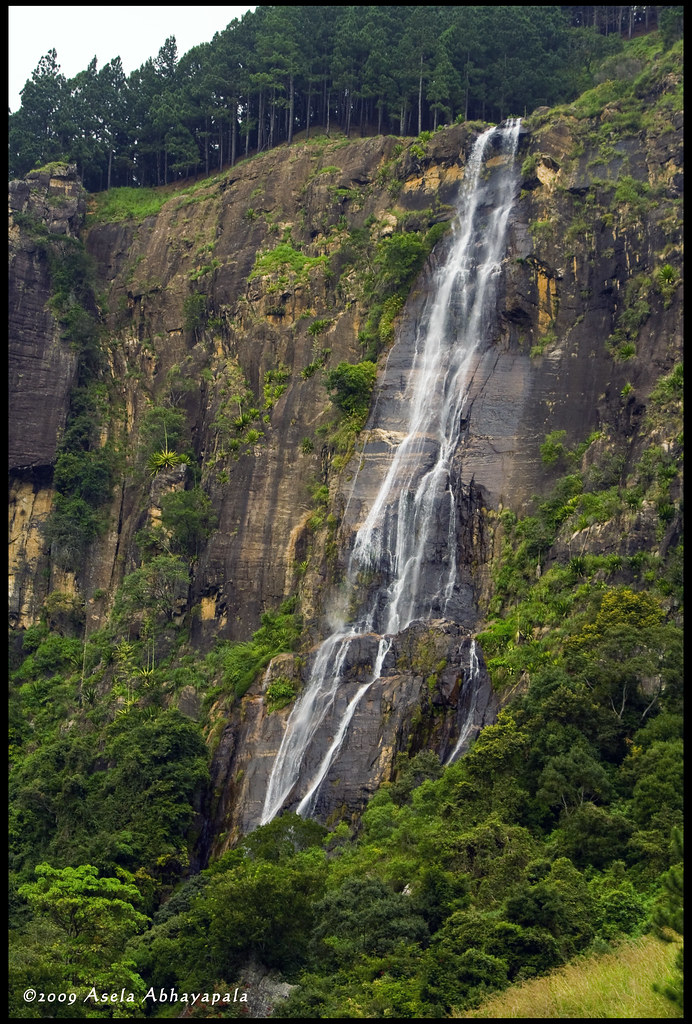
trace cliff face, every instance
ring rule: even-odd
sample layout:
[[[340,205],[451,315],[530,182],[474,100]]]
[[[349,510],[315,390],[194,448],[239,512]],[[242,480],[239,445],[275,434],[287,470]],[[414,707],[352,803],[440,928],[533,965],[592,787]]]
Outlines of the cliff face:
[[[440,142],[425,174],[405,152],[396,163],[394,138],[316,144],[277,150],[242,166],[186,197],[169,201],[156,218],[148,218],[137,228],[107,225],[90,229],[86,242],[109,291],[109,308],[122,311],[114,317],[123,345],[114,355],[114,369],[121,382],[130,438],[135,438],[146,403],[165,392],[165,380],[177,368],[197,386],[179,399],[189,419],[192,444],[202,465],[203,481],[218,511],[219,526],[200,557],[190,600],[201,607],[194,629],[197,642],[219,635],[242,639],[257,625],[260,613],[296,588],[295,565],[305,559],[308,541],[305,525],[315,507],[311,492],[327,480],[328,444],[319,433],[334,416],[320,372],[303,373],[316,365],[330,367],[362,357],[357,335],[368,310],[358,300],[358,282],[345,275],[335,279],[352,231],[375,218],[379,235],[386,238],[401,217],[424,226],[450,216],[463,164],[466,130],[454,129]],[[230,436],[229,420],[255,407],[244,434]],[[388,191],[394,163],[408,179],[396,200]],[[232,400],[247,389],[255,396],[251,404]],[[279,254],[254,270],[260,252]],[[280,388],[287,385],[275,400],[264,386]],[[128,383],[125,379],[135,365],[139,380]],[[309,253],[307,261],[293,259],[299,249]],[[300,445],[307,436],[313,450]]]
[[[41,224],[47,234],[58,237],[75,237],[81,229],[86,206],[86,194],[77,179],[75,168],[60,165],[51,172],[35,172],[22,181],[10,182],[9,207],[11,217],[9,257],[10,280],[8,320],[11,411],[9,422],[9,470],[33,469],[50,467],[54,461],[58,437],[67,417],[69,392],[74,381],[76,355],[69,345],[60,343],[60,327],[48,303],[53,292],[51,268],[40,243],[21,227],[22,217],[30,217]]]
[[[147,415],[154,408],[176,409],[185,421],[179,448],[188,447],[218,523],[193,560],[188,594],[180,593],[175,615],[189,624],[191,650],[208,650],[216,639],[244,639],[258,626],[261,613],[298,592],[307,633],[302,656],[281,655],[227,718],[219,705],[213,793],[206,811],[204,852],[223,850],[238,832],[258,824],[269,764],[278,749],[290,708],[268,714],[264,695],[275,678],[305,684],[315,643],[329,630],[323,616],[352,541],[400,435],[397,394],[403,367],[409,366],[432,275],[445,256],[448,240],[439,241],[396,319],[395,339],[380,360],[372,417],[355,449],[339,436],[322,371],[363,357],[360,341],[374,299],[363,288],[363,275],[376,269],[376,245],[399,228],[418,232],[451,218],[476,127],[457,125],[423,143],[385,138],[347,141],[322,139],[266,153],[212,180],[172,193],[157,213],[141,220],[94,224],[83,236],[96,269],[107,365],[108,412],[101,427],[102,445],[114,444],[122,460],[104,530],[77,568],[37,578],[49,555],[40,530],[51,505],[50,469],[66,419],[76,360],[47,305],[52,289],[50,267],[16,218],[11,231],[11,370],[15,384],[11,418],[13,627],[35,623],[48,589],[76,592],[86,602],[89,631],[103,622],[119,584],[143,559],[138,531],[159,519],[162,493],[190,485],[184,469],[152,479],[144,467]],[[522,513],[549,478],[539,450],[547,434],[563,431],[564,446],[576,446],[597,428],[603,433],[584,459],[617,453],[624,476],[648,443],[642,427],[652,386],[679,359],[682,335],[680,289],[656,287],[662,266],[680,267],[681,115],[666,125],[604,142],[574,116],[546,113],[533,116],[520,138],[521,192],[511,214],[508,253],[501,264],[497,328],[474,362],[461,446],[455,456],[458,572],[464,607],[455,620],[413,625],[395,638],[379,680],[359,705],[340,755],[319,795],[319,817],[354,809],[391,773],[397,752],[428,747],[449,758],[467,720],[475,730],[493,717],[497,707],[482,663],[472,666],[471,645],[492,593],[491,568],[503,537],[495,514],[506,507]],[[52,232],[74,233],[85,204],[78,185],[68,172],[11,185],[10,211],[29,212]],[[335,712],[347,701],[376,655],[374,638],[364,637],[346,670]],[[623,553],[629,542],[619,524],[581,531],[580,550]],[[680,526],[674,516],[663,539],[645,508],[630,531],[640,549],[663,550]],[[199,702],[189,693],[170,697],[194,716]]]
[[[41,531],[52,506],[51,477],[58,441],[68,414],[70,393],[77,369],[77,352],[61,339],[61,327],[49,303],[54,291],[52,269],[46,254],[45,235],[58,240],[76,238],[82,227],[86,205],[86,194],[78,180],[75,167],[59,166],[29,175],[26,180],[9,183],[9,213],[8,367],[9,385],[8,452],[10,475],[10,579],[9,584],[10,626],[34,622],[48,590],[45,580],[34,593],[40,569],[48,567],[45,548]],[[40,236],[23,225],[41,225]]]

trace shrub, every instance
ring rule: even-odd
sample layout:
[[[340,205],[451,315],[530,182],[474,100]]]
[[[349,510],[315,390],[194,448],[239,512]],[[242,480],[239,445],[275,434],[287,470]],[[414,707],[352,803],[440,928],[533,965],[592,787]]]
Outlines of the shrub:
[[[296,696],[295,688],[292,682],[288,679],[284,677],[278,677],[268,688],[265,695],[268,713],[284,708],[294,700]]]
[[[422,267],[429,250],[423,239],[416,232],[401,232],[384,239],[378,243],[374,262],[378,269],[378,284],[387,292],[392,293],[408,287],[414,277]]]
[[[190,490],[174,492],[164,495],[161,501],[161,518],[163,526],[171,532],[173,548],[176,552],[188,556],[198,555],[200,549],[216,526],[218,520],[209,497],[199,486]]]
[[[110,496],[114,466],[114,458],[112,450],[106,447],[87,452],[78,452],[62,451],[57,457],[53,481],[57,490],[64,496],[76,496],[84,499],[87,503],[96,506],[106,502]]]
[[[565,453],[565,449],[562,442],[566,436],[566,430],[555,430],[546,435],[545,441],[540,447],[540,452],[542,460],[546,465],[552,465],[558,461]]]
[[[59,673],[68,673],[73,670],[79,665],[82,653],[82,645],[79,639],[60,636],[56,634],[50,634],[40,645],[23,665],[21,673],[24,678],[33,678],[40,676],[47,678],[54,676]]]
[[[326,331],[333,321],[332,318],[316,319],[308,328],[308,334],[314,337]]]
[[[326,267],[328,260],[328,256],[309,257],[294,249],[290,243],[285,242],[278,245],[275,249],[258,255],[253,269],[248,280],[280,271],[292,271],[300,280],[306,280],[310,270],[320,266]]]
[[[237,697],[243,697],[258,675],[277,654],[294,649],[299,639],[301,624],[299,616],[295,613],[296,599],[291,598],[281,604],[277,612],[268,612],[262,615],[260,628],[253,635],[251,640],[227,645],[223,653],[224,683],[231,688]]]
[[[206,324],[207,320],[207,296],[201,293],[194,293],[185,299],[183,303],[184,323],[185,329],[189,331],[196,331],[203,328]]]
[[[167,447],[152,454],[148,461],[148,467],[153,476],[165,469],[171,468],[181,464],[190,465],[190,460],[187,455],[169,450]]]
[[[326,384],[327,390],[333,402],[344,412],[352,416],[365,416],[368,410],[370,399],[376,381],[376,367],[374,363],[367,360],[357,364],[340,363],[336,368],[328,372]]]
[[[143,419],[141,431],[141,438],[143,454],[146,459],[158,453],[167,452],[176,453],[183,448],[187,432],[187,425],[186,418],[183,412],[174,408],[154,405],[148,409]],[[175,462],[170,464],[179,464]]]
[[[114,609],[117,615],[130,616],[147,609],[162,613],[167,619],[171,618],[183,589],[186,597],[189,580],[189,569],[180,558],[169,555],[161,555],[154,558],[150,562],[131,573],[125,578],[116,596]]]
[[[59,567],[68,570],[75,570],[83,560],[88,545],[104,532],[106,524],[104,518],[81,497],[67,497],[57,494],[52,511],[46,522],[44,533],[45,539],[51,547],[54,560]]]

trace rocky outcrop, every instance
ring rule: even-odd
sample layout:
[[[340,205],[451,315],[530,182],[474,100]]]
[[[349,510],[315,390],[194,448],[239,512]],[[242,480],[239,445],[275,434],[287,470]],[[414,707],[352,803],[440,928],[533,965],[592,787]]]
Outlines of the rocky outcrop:
[[[57,442],[67,416],[69,393],[73,383],[77,364],[77,354],[61,336],[61,330],[49,303],[53,290],[51,267],[46,251],[46,237],[73,238],[79,234],[86,207],[86,194],[72,165],[57,164],[43,171],[32,172],[25,180],[11,182],[9,188],[10,231],[9,236],[9,293],[8,298],[10,415],[8,452],[10,471],[52,466]]]
[[[390,780],[398,753],[432,749],[444,762],[463,753],[482,727],[495,718],[498,705],[479,651],[469,632],[453,622],[438,620],[426,623],[416,623],[394,638],[379,677],[361,697],[349,726],[348,737],[330,767],[319,792],[314,814],[322,821],[334,816],[357,814],[382,782]],[[292,706],[269,712],[266,698],[267,690],[277,678],[293,680],[298,690],[306,683],[316,651],[298,662],[294,655],[281,655],[272,661],[261,682],[243,702],[243,715],[228,722],[221,733],[213,764],[213,800],[206,813],[209,826],[206,838],[207,850],[219,854],[260,823],[268,779]],[[373,668],[380,638],[372,634],[363,636],[350,645],[342,685],[319,734],[307,753],[303,767],[307,777],[316,772],[333,739],[345,709]]]

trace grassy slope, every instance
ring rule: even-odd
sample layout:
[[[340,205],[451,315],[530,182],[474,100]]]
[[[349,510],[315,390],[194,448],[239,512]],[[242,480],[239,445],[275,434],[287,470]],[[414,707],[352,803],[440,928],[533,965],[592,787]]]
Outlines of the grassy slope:
[[[581,959],[542,977],[512,987],[482,1004],[480,1008],[453,1015],[458,1017],[533,1018],[674,1018],[683,1016],[682,1010],[665,997],[653,991],[653,982],[663,982],[671,968],[678,946],[675,942],[667,944],[651,936],[644,936],[633,942],[624,944],[611,953]]]

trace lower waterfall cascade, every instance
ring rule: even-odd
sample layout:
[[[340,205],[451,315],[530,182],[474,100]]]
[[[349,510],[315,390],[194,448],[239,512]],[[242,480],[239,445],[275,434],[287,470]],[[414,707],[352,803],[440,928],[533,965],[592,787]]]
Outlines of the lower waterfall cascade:
[[[307,817],[314,813],[319,791],[344,742],[356,707],[382,672],[394,638],[414,622],[441,619],[460,621],[462,608],[458,580],[456,495],[460,485],[459,459],[469,415],[469,389],[481,350],[491,341],[497,320],[496,303],[506,243],[508,224],[518,185],[516,157],[521,121],[513,119],[483,132],[476,140],[467,161],[451,243],[445,261],[438,269],[416,334],[413,360],[404,385],[400,414],[405,426],[377,492],[353,538],[346,569],[346,589],[354,604],[363,576],[376,580],[348,621],[345,615],[316,650],[307,684],[291,710],[269,778],[260,823],[265,825],[286,808]],[[307,768],[309,748],[333,711],[351,646],[366,634],[378,636],[377,654],[369,671],[336,721],[332,719],[325,753]],[[452,763],[474,731],[470,718],[461,728],[444,763]],[[479,662],[475,639],[470,650],[471,674],[464,686],[475,684]],[[367,429],[377,428],[377,404]]]

